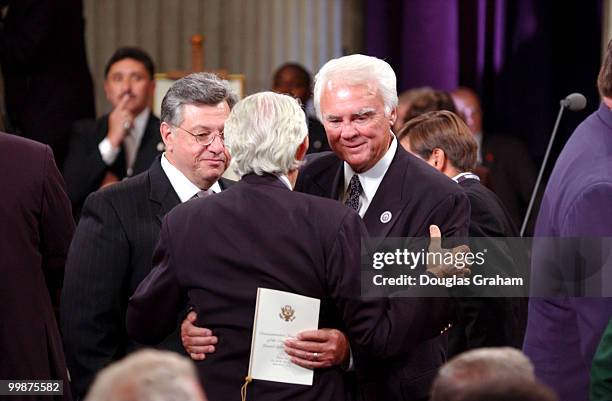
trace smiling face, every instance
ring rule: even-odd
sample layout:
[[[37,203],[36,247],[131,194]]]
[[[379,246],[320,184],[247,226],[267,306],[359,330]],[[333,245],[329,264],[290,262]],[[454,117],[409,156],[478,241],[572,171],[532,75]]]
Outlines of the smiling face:
[[[377,163],[384,155],[388,149],[392,139],[392,134],[390,129],[396,118],[396,110],[385,116],[384,102],[374,83],[358,84],[351,84],[329,80],[325,85],[321,94],[320,109],[330,146],[337,156],[348,163],[355,172],[359,173],[367,171]]]
[[[229,115],[230,109],[226,100],[216,105],[192,105],[188,104],[182,106],[182,122],[178,129],[165,122],[161,125],[162,137],[166,145],[166,158],[177,168],[193,183],[201,189],[208,189],[213,183],[217,181],[224,172],[230,160],[229,154],[219,134],[223,132],[225,122]],[[215,137],[209,145],[205,146],[201,144],[190,134],[184,130],[196,135],[208,133],[214,133]]]

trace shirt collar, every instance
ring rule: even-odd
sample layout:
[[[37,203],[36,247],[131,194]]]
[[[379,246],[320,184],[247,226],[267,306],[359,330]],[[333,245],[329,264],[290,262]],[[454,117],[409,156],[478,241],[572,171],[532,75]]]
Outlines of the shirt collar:
[[[393,159],[397,149],[398,144],[395,135],[391,134],[392,139],[391,144],[385,154],[375,165],[365,172],[357,174],[360,180],[363,190],[363,195],[368,201],[372,200]],[[348,191],[348,186],[352,177],[355,173],[348,163],[344,162],[344,192]]]
[[[474,179],[480,181],[479,177],[475,174],[472,172],[462,172],[451,178],[458,183],[466,179]]]
[[[149,117],[150,113],[150,109],[147,107],[140,113],[134,118],[133,125],[131,132],[135,139],[137,144],[141,144],[140,143],[144,135],[144,134]]]
[[[293,190],[292,186],[287,176],[283,174],[276,174],[276,175],[279,179],[282,182],[291,190]]]
[[[181,202],[185,202],[189,200],[201,190],[201,189],[191,182],[184,174],[168,161],[164,153],[161,158],[161,166],[178,196]],[[209,189],[213,193],[217,193],[221,192],[221,188],[217,180]]]

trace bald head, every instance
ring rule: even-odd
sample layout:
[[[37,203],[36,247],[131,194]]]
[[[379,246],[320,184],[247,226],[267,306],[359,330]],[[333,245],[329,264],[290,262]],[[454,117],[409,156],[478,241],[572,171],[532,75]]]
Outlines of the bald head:
[[[472,89],[465,87],[459,87],[450,92],[458,112],[464,120],[474,135],[475,134],[482,133],[482,111],[479,97]]]

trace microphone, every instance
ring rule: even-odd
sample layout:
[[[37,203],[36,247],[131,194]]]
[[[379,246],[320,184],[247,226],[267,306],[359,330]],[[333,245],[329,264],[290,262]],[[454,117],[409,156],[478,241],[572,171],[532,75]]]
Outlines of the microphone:
[[[566,108],[571,111],[579,111],[585,108],[587,101],[584,95],[577,93],[572,93],[560,101],[560,108],[558,116],[552,132],[542,164],[536,181],[520,232],[520,237],[523,237],[535,200],[536,195],[538,191],[549,155],[556,135],[563,112]]]
[[[561,106],[570,110],[571,111],[579,111],[585,108],[587,101],[584,95],[577,93],[572,93],[560,102]]]

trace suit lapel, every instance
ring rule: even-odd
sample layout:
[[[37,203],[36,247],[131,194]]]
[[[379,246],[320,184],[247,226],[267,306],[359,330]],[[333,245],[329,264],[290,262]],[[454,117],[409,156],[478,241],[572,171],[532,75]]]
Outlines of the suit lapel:
[[[331,186],[331,191],[330,198],[340,200],[341,198],[340,194],[341,188],[344,189],[344,174],[343,163],[340,163],[338,167]]]
[[[159,128],[159,120],[151,113],[149,117],[142,140],[138,149],[133,168],[134,171],[134,175],[147,170],[150,166],[150,161],[154,159],[161,152],[158,147],[158,143],[162,143]]]
[[[406,168],[403,156],[405,151],[399,145],[396,153],[380,185],[365,214],[363,219],[369,234],[373,238],[383,238],[388,236],[390,231],[398,220],[403,208],[407,201],[404,197],[404,191]]]
[[[180,203],[180,199],[172,187],[169,180],[161,167],[160,157],[157,157],[148,171],[151,186],[149,199],[158,209],[156,213],[154,212],[160,224],[167,213]]]

